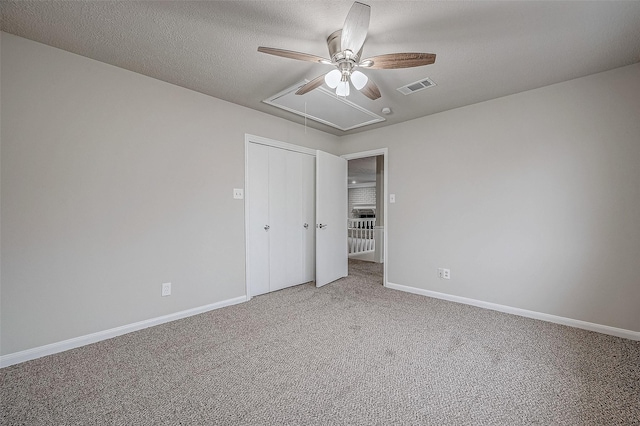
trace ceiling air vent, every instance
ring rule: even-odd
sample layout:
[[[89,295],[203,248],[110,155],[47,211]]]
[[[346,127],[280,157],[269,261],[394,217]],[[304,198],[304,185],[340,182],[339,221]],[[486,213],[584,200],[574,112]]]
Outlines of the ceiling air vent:
[[[397,89],[399,91],[405,95],[408,95],[425,89],[436,85],[430,78],[426,78],[421,80],[408,84]]]

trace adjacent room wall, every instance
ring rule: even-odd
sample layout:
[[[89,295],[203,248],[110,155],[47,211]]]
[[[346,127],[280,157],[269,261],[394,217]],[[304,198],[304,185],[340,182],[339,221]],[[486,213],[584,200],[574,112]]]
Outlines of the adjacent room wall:
[[[348,188],[348,208],[347,217],[354,217],[353,210],[355,204],[376,204],[376,188],[375,183],[373,186],[363,187]]]
[[[640,63],[606,72],[342,138],[342,154],[389,147],[389,193],[396,194],[396,204],[389,204],[388,280],[392,283],[640,332]],[[438,267],[451,268],[451,281],[437,278]],[[427,91],[415,95],[429,97]]]
[[[2,126],[1,131],[1,271],[0,354],[4,355],[245,295],[244,202],[232,198],[232,188],[244,188],[245,133],[336,153],[339,138],[303,126],[44,45],[3,33],[1,49]],[[172,282],[173,294],[169,297],[160,297],[162,282]]]

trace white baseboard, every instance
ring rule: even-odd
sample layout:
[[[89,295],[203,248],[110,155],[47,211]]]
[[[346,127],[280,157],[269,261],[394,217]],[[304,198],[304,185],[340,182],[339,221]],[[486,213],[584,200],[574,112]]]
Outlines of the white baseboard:
[[[0,369],[5,367],[83,346],[146,328],[199,314],[224,307],[241,303],[248,300],[246,296],[241,296],[235,298],[166,315],[118,327],[46,345],[6,355],[0,356]]]
[[[564,325],[596,332],[637,341],[640,340],[640,332],[603,325],[564,317],[522,309],[473,299],[427,290],[392,283],[388,282],[386,287],[402,291],[425,296],[474,306],[516,315],[545,321]]]

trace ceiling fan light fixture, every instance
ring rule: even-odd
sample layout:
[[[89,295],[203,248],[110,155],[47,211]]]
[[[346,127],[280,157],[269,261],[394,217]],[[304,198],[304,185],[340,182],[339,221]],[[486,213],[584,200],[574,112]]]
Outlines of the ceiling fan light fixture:
[[[330,88],[335,89],[338,85],[340,82],[342,75],[340,71],[336,69],[331,71],[325,75],[325,82]]]
[[[295,95],[303,95],[321,86],[325,82],[329,88],[335,89],[337,96],[345,97],[349,95],[351,84],[365,96],[374,101],[382,96],[374,81],[355,69],[359,67],[371,69],[396,69],[418,67],[435,63],[436,54],[416,52],[383,54],[361,60],[364,43],[367,37],[370,20],[371,7],[356,0],[351,7],[342,28],[332,33],[327,39],[330,60],[322,57],[305,53],[261,46],[257,48],[260,52],[292,59],[331,65],[338,69],[317,77],[298,88]]]
[[[348,81],[344,81],[339,83],[336,89],[336,95],[345,97],[349,96],[350,92],[349,82]]]
[[[368,77],[363,73],[357,70],[352,72],[351,77],[351,81],[354,86],[357,90],[362,90],[360,89],[364,88],[368,81]]]

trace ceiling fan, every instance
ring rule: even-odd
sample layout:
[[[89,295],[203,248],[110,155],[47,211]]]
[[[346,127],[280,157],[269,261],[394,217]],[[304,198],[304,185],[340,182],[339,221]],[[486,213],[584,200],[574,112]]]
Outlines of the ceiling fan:
[[[334,65],[335,69],[314,79],[302,86],[296,91],[296,95],[302,95],[315,89],[325,82],[330,88],[335,89],[338,96],[348,96],[350,92],[350,84],[369,98],[373,100],[380,98],[381,94],[377,85],[357,68],[380,69],[394,69],[415,67],[433,64],[437,55],[429,53],[398,53],[379,55],[362,60],[362,52],[364,43],[367,36],[370,18],[370,6],[359,2],[354,2],[346,18],[343,28],[334,32],[327,38],[327,42],[330,59],[299,52],[267,47],[258,47],[258,52],[299,60]]]

